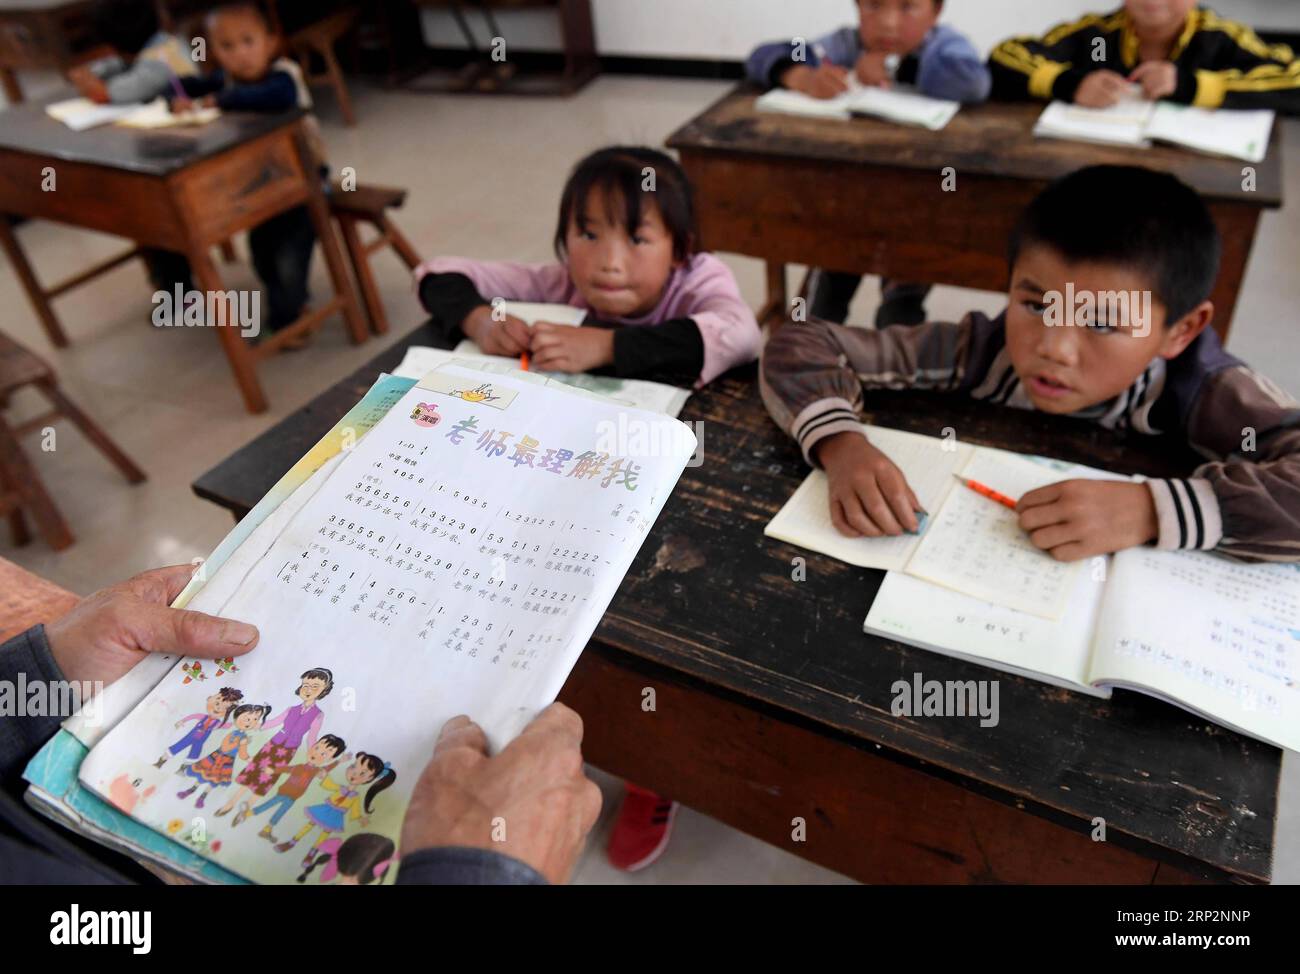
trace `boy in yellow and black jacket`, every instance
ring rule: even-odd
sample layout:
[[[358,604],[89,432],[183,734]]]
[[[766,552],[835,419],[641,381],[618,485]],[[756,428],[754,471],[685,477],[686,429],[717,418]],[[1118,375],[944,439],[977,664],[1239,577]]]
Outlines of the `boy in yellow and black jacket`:
[[[1110,14],[1090,14],[1074,22],[1058,25],[1041,38],[1015,37],[997,46],[990,57],[994,98],[1006,100],[1034,98],[1062,100],[1097,109],[1117,103],[1131,85],[1138,85],[1149,100],[1164,99],[1205,108],[1268,109],[1300,115],[1300,62],[1287,45],[1267,45],[1250,28],[1222,17],[1190,0],[1128,0],[1123,8]]]

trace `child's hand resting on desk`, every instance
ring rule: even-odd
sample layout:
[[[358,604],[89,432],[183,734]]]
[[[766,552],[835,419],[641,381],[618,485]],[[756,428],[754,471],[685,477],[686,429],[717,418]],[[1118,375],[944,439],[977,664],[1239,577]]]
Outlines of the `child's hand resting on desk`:
[[[612,365],[614,361],[614,333],[612,329],[589,326],[570,326],[537,321],[532,327],[531,366],[540,371],[579,373]]]
[[[1089,73],[1079,85],[1074,98],[1074,103],[1082,107],[1099,109],[1110,107],[1118,103],[1131,87],[1129,81],[1116,72],[1103,69]]]
[[[828,477],[831,519],[838,532],[850,537],[899,536],[906,532],[916,532],[920,526],[915,513],[923,510],[899,468],[861,434],[854,432],[843,432],[825,438],[814,447],[816,458]]]
[[[1049,553],[1058,561],[1071,561],[1119,551],[1144,544],[1158,537],[1158,519],[1150,490],[1145,484],[1077,479],[1051,484],[1023,495],[1017,505],[1020,527],[1027,532],[1033,544]]]
[[[1170,61],[1149,61],[1141,64],[1129,75],[1129,82],[1140,85],[1145,98],[1154,101],[1172,96],[1178,88],[1178,68]]]
[[[516,357],[528,351],[532,338],[529,327],[522,319],[511,315],[500,318],[493,318],[493,309],[487,305],[482,305],[466,316],[461,326],[462,330],[485,354]]]
[[[797,65],[787,70],[781,77],[781,84],[786,88],[820,99],[830,99],[842,94],[848,90],[848,79],[849,73],[846,69],[825,61],[815,68],[805,65]]]

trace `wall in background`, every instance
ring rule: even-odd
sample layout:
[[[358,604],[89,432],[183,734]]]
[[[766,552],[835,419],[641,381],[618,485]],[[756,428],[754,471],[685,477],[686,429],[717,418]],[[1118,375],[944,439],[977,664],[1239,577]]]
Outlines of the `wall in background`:
[[[856,4],[851,0],[659,0],[592,0],[598,51],[604,55],[740,60],[760,41],[793,36],[813,36],[856,21]],[[1089,10],[1112,10],[1119,6],[1118,0],[1106,0],[1093,5],[1084,0],[947,0],[944,21],[965,32],[984,53],[1000,40],[1018,33],[1038,33]],[[509,47],[535,51],[559,50],[560,35],[556,16],[548,11],[531,10],[495,14]],[[1295,0],[1220,0],[1212,5],[1221,15],[1243,21],[1261,29],[1300,31],[1300,3]],[[424,10],[424,33],[429,44],[439,47],[460,47],[463,39],[451,16],[442,10]],[[466,15],[481,47],[487,47],[490,34],[481,17],[472,12]]]

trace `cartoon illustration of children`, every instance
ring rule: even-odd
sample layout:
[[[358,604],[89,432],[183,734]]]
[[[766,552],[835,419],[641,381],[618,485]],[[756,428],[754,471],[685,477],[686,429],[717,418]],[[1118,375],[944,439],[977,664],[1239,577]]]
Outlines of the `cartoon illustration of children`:
[[[242,691],[232,687],[223,687],[207,698],[205,714],[196,713],[180,718],[175,724],[176,729],[192,719],[195,723],[188,733],[175,743],[154,763],[153,767],[161,769],[169,758],[188,748],[189,752],[185,757],[188,761],[195,761],[201,756],[203,746],[214,728],[225,725],[230,709],[243,699]]]
[[[389,838],[373,833],[359,833],[346,839],[330,838],[318,844],[313,850],[315,857],[296,880],[301,884],[318,867],[325,866],[319,880],[323,885],[338,877],[341,885],[365,885],[375,881],[382,882],[388,870],[395,860],[395,845]]]
[[[243,704],[235,708],[232,716],[235,728],[225,736],[218,748],[197,763],[181,765],[180,773],[195,779],[195,784],[177,794],[178,798],[186,799],[203,784],[209,787],[199,795],[195,808],[204,808],[206,797],[216,788],[229,786],[232,778],[235,757],[248,762],[247,742],[251,732],[261,727],[272,708],[269,704]]]
[[[273,797],[254,808],[246,801],[242,803],[232,822],[232,827],[237,827],[251,815],[255,816],[274,808],[270,821],[259,831],[259,836],[274,843],[279,841],[274,835],[272,830],[289,810],[297,799],[301,798],[316,777],[331,772],[340,763],[351,756],[345,752],[345,742],[335,735],[325,734],[308,751],[306,763],[277,767],[274,771],[287,773],[288,777]]]
[[[266,729],[279,726],[279,732],[262,746],[236,779],[241,787],[215,814],[223,817],[234,808],[237,802],[251,794],[264,799],[283,773],[275,769],[291,765],[299,747],[305,738],[308,748],[315,744],[320,733],[323,715],[316,702],[329,694],[333,687],[333,677],[330,670],[323,668],[312,668],[303,673],[296,694],[302,700],[301,704],[287,708],[264,725]]]
[[[396,781],[396,775],[388,763],[374,755],[360,751],[345,773],[347,785],[340,785],[328,776],[322,777],[321,784],[325,789],[336,793],[326,802],[307,807],[305,811],[308,821],[292,838],[275,846],[276,852],[287,852],[315,828],[320,828],[321,834],[302,862],[305,869],[318,853],[317,847],[334,833],[343,831],[349,820],[357,821],[364,827],[368,825],[373,799]],[[362,803],[360,788],[369,783],[369,788]]]

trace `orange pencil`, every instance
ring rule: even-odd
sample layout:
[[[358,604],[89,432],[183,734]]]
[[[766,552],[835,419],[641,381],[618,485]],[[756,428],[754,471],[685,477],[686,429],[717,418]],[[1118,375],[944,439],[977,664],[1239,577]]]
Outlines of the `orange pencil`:
[[[1017,506],[1017,501],[977,481],[970,479],[966,479],[954,473],[957,480],[968,488],[1010,509],[1015,510]]]
[[[520,369],[525,372],[529,371],[529,357],[527,352],[521,353],[520,362]]]

